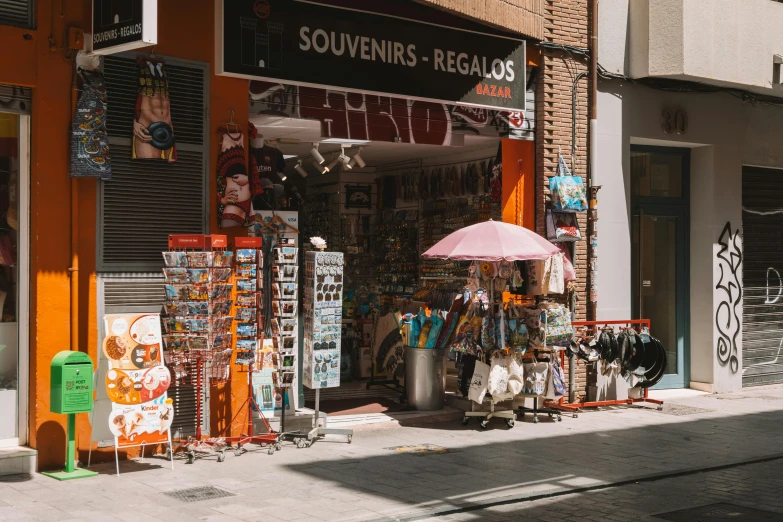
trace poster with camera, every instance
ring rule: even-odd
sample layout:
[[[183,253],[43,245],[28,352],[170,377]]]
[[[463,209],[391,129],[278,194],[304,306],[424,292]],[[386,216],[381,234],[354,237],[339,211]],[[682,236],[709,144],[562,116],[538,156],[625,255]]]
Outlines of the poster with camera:
[[[342,252],[307,252],[305,261],[304,318],[304,350],[303,373],[304,384],[312,389],[336,387],[340,385],[340,368],[344,258]]]

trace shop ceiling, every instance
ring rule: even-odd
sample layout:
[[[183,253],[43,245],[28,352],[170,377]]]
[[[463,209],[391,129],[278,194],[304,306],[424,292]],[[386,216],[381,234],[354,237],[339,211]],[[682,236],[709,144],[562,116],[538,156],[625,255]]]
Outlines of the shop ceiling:
[[[351,148],[345,152],[350,156],[358,151],[358,147],[362,147],[361,156],[369,167],[376,167],[406,161],[443,158],[445,160],[486,149],[487,156],[493,156],[499,138],[464,134],[464,143],[460,146],[449,146],[386,142],[361,142],[353,143],[349,140],[334,138],[328,139],[321,136],[321,121],[286,117],[258,115],[251,117],[251,121],[256,127],[260,135],[280,150],[283,154],[295,158],[288,158],[289,167],[293,167],[297,159],[302,159],[305,167],[309,167],[311,159],[310,151],[314,143],[319,143],[319,152],[326,157],[340,154],[342,144]]]

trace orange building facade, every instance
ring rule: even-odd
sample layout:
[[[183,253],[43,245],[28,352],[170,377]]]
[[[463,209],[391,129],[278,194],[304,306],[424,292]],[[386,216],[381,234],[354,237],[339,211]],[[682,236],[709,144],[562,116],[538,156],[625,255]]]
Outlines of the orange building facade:
[[[29,113],[18,126],[21,169],[20,190],[29,189],[28,219],[29,228],[19,228],[20,245],[29,245],[29,251],[19,248],[19,275],[30,279],[19,283],[19,291],[28,294],[18,302],[30,312],[26,322],[20,312],[18,392],[20,396],[17,435],[7,440],[37,450],[37,469],[44,470],[61,467],[65,456],[65,416],[50,413],[50,363],[55,354],[70,347],[86,353],[97,362],[100,343],[97,235],[100,219],[98,212],[99,183],[108,183],[94,179],[69,179],[69,130],[77,94],[74,63],[75,51],[67,49],[69,28],[77,27],[89,31],[91,24],[91,0],[60,1],[36,0],[34,29],[0,25],[0,48],[5,50],[0,59],[0,84],[24,88],[31,98]],[[158,42],[153,49],[140,49],[139,54],[152,52],[161,57],[209,63],[208,92],[209,150],[217,149],[216,133],[226,114],[233,110],[235,122],[249,121],[249,80],[215,75],[215,8],[213,0],[163,0],[158,3]],[[535,142],[503,139],[503,220],[535,229]],[[246,398],[245,375],[239,374],[213,391],[211,426],[214,431],[223,431]],[[79,460],[86,463],[91,438],[88,414],[79,414],[77,424],[77,444]],[[225,233],[232,237],[247,234],[241,227],[219,231],[216,212],[212,211],[208,230],[194,232]],[[113,448],[99,449],[92,445],[92,462],[115,458]],[[205,201],[211,206],[215,200],[215,182],[209,182]],[[529,65],[536,65],[540,56],[530,47],[527,55]],[[217,153],[209,154],[208,172],[216,172]],[[79,284],[72,288],[71,283],[74,274]],[[139,212],[156,212],[153,207]],[[233,426],[230,431],[238,431],[242,426]]]

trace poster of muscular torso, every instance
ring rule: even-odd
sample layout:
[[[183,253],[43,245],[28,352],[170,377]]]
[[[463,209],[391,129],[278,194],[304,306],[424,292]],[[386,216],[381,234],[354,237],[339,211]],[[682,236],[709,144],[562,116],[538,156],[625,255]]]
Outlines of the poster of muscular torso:
[[[133,159],[162,159],[173,163],[177,158],[174,133],[170,110],[169,88],[165,62],[161,60],[140,56],[138,60],[138,90],[132,140],[133,144]]]

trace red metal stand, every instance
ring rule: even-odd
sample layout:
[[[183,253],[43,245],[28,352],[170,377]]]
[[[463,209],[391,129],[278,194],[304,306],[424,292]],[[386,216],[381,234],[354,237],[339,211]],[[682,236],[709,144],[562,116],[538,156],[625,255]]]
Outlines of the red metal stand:
[[[558,402],[552,402],[549,406],[553,408],[560,409],[575,413],[582,408],[587,408],[622,405],[629,405],[640,402],[646,402],[658,405],[661,410],[664,401],[650,398],[648,395],[648,388],[644,388],[643,397],[600,401],[589,401],[578,403],[569,403],[565,402],[565,398],[560,398]],[[639,319],[637,320],[605,321],[576,321],[572,322],[575,332],[584,328],[596,330],[600,327],[609,326],[616,326],[640,330],[644,328],[650,329],[650,319]],[[561,363],[564,368],[565,358],[564,352],[561,352]]]

